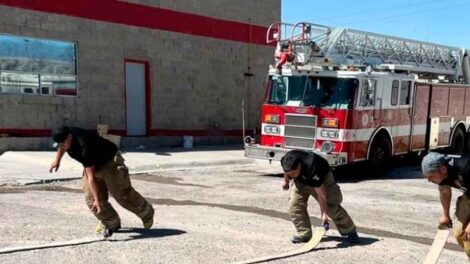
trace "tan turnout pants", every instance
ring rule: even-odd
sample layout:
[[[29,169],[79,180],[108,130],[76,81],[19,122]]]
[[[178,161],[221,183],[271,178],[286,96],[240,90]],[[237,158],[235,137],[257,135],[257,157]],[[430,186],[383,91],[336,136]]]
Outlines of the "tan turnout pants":
[[[120,153],[116,153],[115,157],[95,172],[96,183],[98,191],[101,208],[101,212],[98,214],[94,213],[95,217],[104,225],[108,228],[113,229],[120,227],[120,217],[108,201],[109,196],[108,191],[121,206],[135,214],[145,222],[153,218],[154,210],[150,203],[149,203],[131,186],[131,182],[129,177],[128,168],[124,165],[124,160]],[[91,209],[94,199],[87,182],[86,177],[83,177],[83,187],[85,194],[85,199],[88,206]]]
[[[470,241],[464,240],[464,232],[466,227],[470,221],[470,193],[468,194],[464,194],[457,199],[456,208],[456,219],[454,227],[454,235],[460,246],[462,247],[470,260]]]
[[[313,196],[318,202],[318,198],[314,188],[295,181],[290,195],[289,213],[297,231],[299,236],[304,237],[312,237],[312,231],[311,224],[307,210],[308,197]],[[331,171],[327,175],[323,183],[326,189],[327,199],[327,215],[332,219],[341,235],[346,235],[356,230],[356,227],[351,218],[343,207],[341,207],[342,198],[342,194],[339,187],[335,181]]]

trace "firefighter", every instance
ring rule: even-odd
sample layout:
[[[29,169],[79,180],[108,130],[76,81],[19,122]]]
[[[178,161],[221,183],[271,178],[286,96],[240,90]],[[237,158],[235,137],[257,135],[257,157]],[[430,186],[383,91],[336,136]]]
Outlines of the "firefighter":
[[[284,171],[284,180],[282,186],[283,190],[289,190],[290,180],[293,179],[293,187],[290,194],[289,213],[297,231],[297,235],[294,235],[291,240],[294,243],[303,243],[309,241],[312,235],[312,230],[307,208],[307,202],[311,194],[319,203],[321,212],[321,222],[323,226],[328,226],[328,216],[332,219],[341,235],[347,237],[347,240],[352,243],[359,243],[359,238],[357,233],[355,224],[344,208],[340,205],[342,201],[342,194],[339,187],[335,181],[330,167],[327,161],[321,157],[313,153],[299,150],[291,150],[281,160],[281,164]]]
[[[470,154],[464,154],[460,156],[449,157],[435,152],[431,152],[422,159],[422,173],[429,181],[439,185],[440,199],[443,210],[443,214],[439,217],[439,228],[452,227],[452,221],[449,213],[452,194],[452,187],[462,190],[463,194],[457,199],[455,216],[456,222],[454,226],[454,235],[459,244],[464,250],[468,257],[470,258],[470,184]]]
[[[275,51],[275,58],[277,61],[275,68],[276,68],[276,72],[281,75],[282,65],[283,65],[287,62],[292,62],[295,58],[293,51],[292,43],[288,42],[287,44],[282,44],[279,49]]]
[[[132,212],[142,219],[144,228],[149,229],[153,225],[154,209],[131,185],[127,167],[124,163],[124,160],[115,144],[95,134],[90,133],[80,128],[64,126],[53,131],[53,140],[59,144],[56,156],[50,167],[50,173],[59,169],[61,160],[66,151],[71,157],[79,162],[84,166],[83,179],[83,187],[85,194],[85,199],[88,206],[100,223],[96,229],[97,233],[102,233],[104,237],[109,237],[121,227],[120,217],[108,201],[108,191],[120,205]]]

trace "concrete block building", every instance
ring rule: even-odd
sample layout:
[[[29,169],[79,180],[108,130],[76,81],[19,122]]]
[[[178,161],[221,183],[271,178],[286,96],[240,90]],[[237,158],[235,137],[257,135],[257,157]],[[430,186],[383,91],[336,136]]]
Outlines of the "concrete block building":
[[[201,142],[235,138],[242,140],[242,100],[244,100],[246,128],[250,130],[259,125],[260,105],[264,98],[267,68],[273,60],[274,47],[265,44],[267,26],[280,20],[280,0],[91,0],[69,1],[45,0],[1,0],[0,8],[0,148],[30,148],[44,146],[49,139],[51,129],[62,123],[93,130],[99,122],[109,125],[111,133],[126,136],[124,142],[138,142],[158,138],[158,143],[177,142],[183,135],[194,136]]]

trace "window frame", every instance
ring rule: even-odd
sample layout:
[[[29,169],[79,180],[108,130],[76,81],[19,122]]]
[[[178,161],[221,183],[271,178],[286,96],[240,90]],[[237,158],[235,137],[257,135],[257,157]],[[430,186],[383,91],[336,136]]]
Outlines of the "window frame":
[[[78,97],[79,95],[78,58],[78,43],[75,41],[60,40],[54,39],[33,37],[29,36],[0,33],[0,36],[4,36],[14,38],[26,40],[30,40],[58,42],[66,44],[69,44],[73,46],[73,55],[72,53],[73,61],[73,70],[74,74],[50,73],[45,72],[40,69],[36,71],[7,70],[0,69],[0,95],[19,95],[40,96],[63,97]],[[36,93],[12,92],[4,92],[2,88],[2,84],[1,77],[2,73],[20,74],[28,74],[37,75],[38,77],[37,89]],[[42,85],[41,76],[53,76],[59,78],[61,77],[74,79],[74,86],[75,84],[74,94],[56,94],[55,90],[52,84],[49,88],[49,94],[43,93]]]
[[[361,90],[358,102],[358,106],[362,108],[375,108],[377,92],[377,84],[378,82],[376,78],[364,78],[362,81]],[[364,95],[365,89],[365,83],[369,81],[373,81],[374,83],[373,94],[373,98],[367,100],[371,100],[371,104],[367,105],[364,105],[363,102]]]

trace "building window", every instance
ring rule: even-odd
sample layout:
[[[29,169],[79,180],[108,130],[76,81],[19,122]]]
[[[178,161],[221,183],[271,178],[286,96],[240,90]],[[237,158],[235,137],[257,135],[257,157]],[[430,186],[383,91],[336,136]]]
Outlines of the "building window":
[[[397,80],[393,80],[392,84],[391,95],[391,104],[392,106],[396,106],[398,102],[399,86],[399,81]]]
[[[4,35],[0,35],[0,92],[5,93],[43,95],[56,95],[60,96],[65,95],[77,95],[76,47],[76,43],[22,37],[18,36]]]

